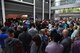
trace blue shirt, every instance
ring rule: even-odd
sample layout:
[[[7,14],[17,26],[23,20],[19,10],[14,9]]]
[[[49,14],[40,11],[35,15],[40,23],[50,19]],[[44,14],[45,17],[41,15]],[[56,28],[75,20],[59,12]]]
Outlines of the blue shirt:
[[[7,38],[8,38],[8,34],[4,33],[0,33],[0,42],[1,48],[4,48],[5,46],[4,40]]]

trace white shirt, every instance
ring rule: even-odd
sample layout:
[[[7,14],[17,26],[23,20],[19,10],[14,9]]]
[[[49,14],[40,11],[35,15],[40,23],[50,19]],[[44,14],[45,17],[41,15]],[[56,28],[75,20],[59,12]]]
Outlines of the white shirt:
[[[49,31],[51,31],[52,27],[52,25],[50,23],[48,26]]]
[[[72,33],[71,37],[72,41],[76,36],[76,35],[78,32],[78,30],[76,30]]]

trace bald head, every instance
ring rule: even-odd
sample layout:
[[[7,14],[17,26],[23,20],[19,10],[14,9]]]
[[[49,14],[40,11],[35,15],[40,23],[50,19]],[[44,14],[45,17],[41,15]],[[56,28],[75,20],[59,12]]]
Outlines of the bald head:
[[[64,29],[62,33],[63,35],[63,37],[67,37],[68,35],[68,31],[69,33],[68,29]]]

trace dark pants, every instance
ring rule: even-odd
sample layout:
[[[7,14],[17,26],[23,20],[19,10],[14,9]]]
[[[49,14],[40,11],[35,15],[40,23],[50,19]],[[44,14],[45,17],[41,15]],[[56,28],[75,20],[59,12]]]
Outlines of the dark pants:
[[[30,53],[30,50],[31,46],[27,46],[25,47],[24,48],[24,53],[27,53],[25,52]]]

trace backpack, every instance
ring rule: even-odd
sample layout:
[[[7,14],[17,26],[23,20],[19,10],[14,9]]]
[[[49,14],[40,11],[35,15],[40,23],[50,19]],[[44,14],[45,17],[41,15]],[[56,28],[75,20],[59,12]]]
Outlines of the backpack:
[[[13,39],[11,40],[6,40],[5,47],[4,51],[6,52],[4,53],[23,53],[22,43],[17,39]]]

